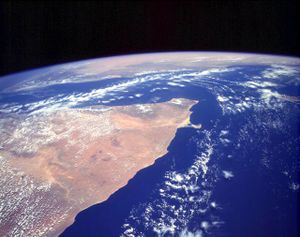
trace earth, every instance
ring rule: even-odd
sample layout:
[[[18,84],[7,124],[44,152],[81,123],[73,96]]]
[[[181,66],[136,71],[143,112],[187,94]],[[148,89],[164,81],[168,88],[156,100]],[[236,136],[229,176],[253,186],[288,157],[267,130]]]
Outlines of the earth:
[[[123,237],[154,236],[202,237],[207,236],[299,236],[300,138],[299,124],[300,106],[300,59],[295,57],[256,54],[217,52],[172,52],[118,56],[67,63],[4,76],[0,80],[0,236],[119,236]]]

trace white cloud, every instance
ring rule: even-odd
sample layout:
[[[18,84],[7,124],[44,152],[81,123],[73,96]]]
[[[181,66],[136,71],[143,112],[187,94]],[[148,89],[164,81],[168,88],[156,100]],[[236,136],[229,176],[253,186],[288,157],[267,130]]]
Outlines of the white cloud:
[[[244,83],[241,85],[255,89],[258,88],[274,87],[278,86],[278,84],[272,82],[262,81],[248,81]]]
[[[189,231],[185,228],[184,230],[179,233],[179,237],[201,237],[203,236],[203,232],[200,230],[199,230],[195,232],[191,232]]]
[[[225,102],[229,100],[230,99],[224,96],[218,95],[217,98],[218,101],[221,102]]]
[[[136,207],[133,208],[130,215],[126,221],[126,226],[123,225],[123,236],[128,236],[124,234],[126,230],[137,227],[135,233],[136,236],[143,236],[144,233],[137,231],[139,224],[135,225],[135,223],[143,223],[143,225],[157,233],[157,236],[164,236],[170,234],[182,234],[178,236],[201,236],[202,231],[209,226],[205,221],[202,224],[203,226],[201,231],[195,232],[184,231],[186,225],[195,215],[195,213],[205,213],[210,207],[211,190],[203,190],[201,185],[206,185],[206,180],[205,178],[208,171],[208,164],[213,152],[213,146],[211,138],[211,133],[207,131],[203,131],[205,138],[197,143],[199,150],[199,152],[191,166],[184,171],[167,171],[165,174],[164,181],[157,190],[157,192],[160,197]],[[203,178],[203,182],[198,184],[197,180]],[[156,219],[152,217],[156,215]]]
[[[206,231],[207,231],[210,226],[209,222],[205,221],[202,221],[201,224],[201,228]]]
[[[143,94],[138,94],[140,93],[136,94],[135,93],[135,97],[139,98],[143,96]]]
[[[294,182],[289,185],[290,189],[294,190],[292,191],[297,191],[300,187],[300,185],[297,183]]]
[[[262,77],[267,78],[275,79],[280,77],[281,76],[293,76],[300,72],[295,67],[280,65],[272,65],[272,68],[267,69],[262,72]]]
[[[234,177],[233,173],[234,172],[230,171],[223,170],[222,173],[223,171],[223,175],[225,179],[230,179]]]

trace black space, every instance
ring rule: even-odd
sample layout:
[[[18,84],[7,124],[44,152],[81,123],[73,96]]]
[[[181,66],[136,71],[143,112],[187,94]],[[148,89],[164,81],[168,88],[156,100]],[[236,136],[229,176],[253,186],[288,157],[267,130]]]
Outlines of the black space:
[[[256,52],[299,56],[300,52],[298,47],[300,26],[299,11],[299,4],[295,1],[112,1],[99,2],[83,1],[1,1],[0,6],[0,75],[43,66],[78,60],[112,55],[147,52],[164,51],[193,50],[233,51]]]

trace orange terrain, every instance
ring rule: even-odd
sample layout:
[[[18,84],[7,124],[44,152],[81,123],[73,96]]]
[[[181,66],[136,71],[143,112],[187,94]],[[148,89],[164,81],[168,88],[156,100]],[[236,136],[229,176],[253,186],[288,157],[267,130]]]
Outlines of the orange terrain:
[[[57,236],[74,221],[75,216],[82,210],[92,205],[106,200],[109,196],[122,187],[140,170],[154,163],[155,159],[164,155],[178,128],[189,125],[190,109],[197,101],[183,99],[175,99],[162,103],[111,107],[97,106],[86,109],[67,109],[32,115],[25,118],[10,118],[10,122],[5,125],[7,134],[0,136],[1,147],[0,152],[1,197],[0,202],[0,236]]]

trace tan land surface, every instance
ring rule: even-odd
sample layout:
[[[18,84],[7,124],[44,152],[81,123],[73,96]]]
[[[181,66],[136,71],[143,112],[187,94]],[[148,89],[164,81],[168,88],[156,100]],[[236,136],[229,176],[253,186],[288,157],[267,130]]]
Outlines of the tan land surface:
[[[0,206],[0,236],[57,236],[74,221],[75,216],[84,209],[94,204],[102,202],[123,186],[140,170],[154,163],[156,159],[167,153],[167,148],[174,137],[177,129],[189,124],[190,109],[197,101],[183,99],[174,99],[167,102],[152,104],[107,107],[103,106],[86,109],[67,109],[33,115],[25,118],[14,117],[6,118],[6,133],[0,136],[0,173],[1,177],[0,184],[1,189]]]

